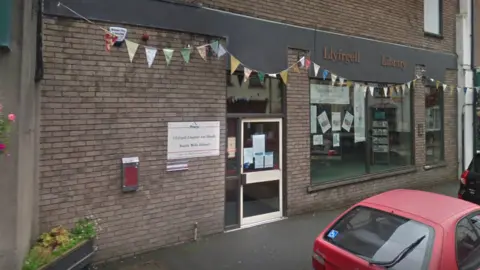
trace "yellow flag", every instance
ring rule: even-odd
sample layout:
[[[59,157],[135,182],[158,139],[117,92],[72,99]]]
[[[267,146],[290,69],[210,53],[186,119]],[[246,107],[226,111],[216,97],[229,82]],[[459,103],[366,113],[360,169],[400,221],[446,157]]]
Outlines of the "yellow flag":
[[[288,78],[288,70],[283,70],[285,71],[280,72],[280,75],[284,83],[287,84]]]
[[[350,87],[352,85],[352,81],[347,81],[346,85],[347,83],[347,87]]]
[[[231,67],[231,74],[233,74],[236,70],[240,64],[240,61],[237,59],[232,55],[230,55],[231,57],[230,61]]]
[[[438,81],[436,81],[436,89],[440,88],[439,87],[440,82]]]
[[[294,72],[299,73],[300,72],[299,68],[297,64],[294,64],[293,69]]]

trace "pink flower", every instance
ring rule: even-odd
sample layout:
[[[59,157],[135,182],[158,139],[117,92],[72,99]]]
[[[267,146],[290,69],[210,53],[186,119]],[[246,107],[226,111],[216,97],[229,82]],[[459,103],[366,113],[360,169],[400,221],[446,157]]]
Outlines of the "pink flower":
[[[8,119],[13,122],[14,122],[16,118],[15,114],[12,114],[12,113],[8,115]]]
[[[6,145],[4,144],[0,144],[0,151],[4,151],[2,150],[6,149]]]

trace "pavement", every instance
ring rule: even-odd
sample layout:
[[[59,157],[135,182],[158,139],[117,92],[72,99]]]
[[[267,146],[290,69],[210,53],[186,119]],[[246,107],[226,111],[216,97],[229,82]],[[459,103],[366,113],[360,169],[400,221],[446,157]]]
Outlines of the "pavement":
[[[96,266],[97,270],[234,270],[266,269],[287,270],[311,270],[311,254],[313,242],[319,233],[337,216],[346,209],[318,212],[306,215],[295,216],[284,220],[254,227],[211,236],[192,243],[187,243],[154,251],[104,265]],[[458,189],[458,181],[450,181],[443,184],[438,184],[425,190],[456,197]]]

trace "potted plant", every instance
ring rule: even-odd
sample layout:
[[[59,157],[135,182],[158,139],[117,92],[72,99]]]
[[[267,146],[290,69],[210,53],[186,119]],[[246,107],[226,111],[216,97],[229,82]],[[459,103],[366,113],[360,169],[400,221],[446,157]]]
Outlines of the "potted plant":
[[[94,240],[96,236],[96,225],[94,220],[88,219],[82,219],[77,222],[72,230],[68,230],[60,226],[54,228],[49,232],[42,234],[37,241],[28,254],[23,266],[22,270],[80,270],[87,269],[90,265],[92,261],[92,257],[96,250],[94,246]]]
[[[9,140],[9,137],[11,129],[12,124],[15,122],[15,118],[16,118],[15,114],[11,113],[6,116],[3,112],[3,107],[1,103],[0,104],[0,155],[2,154],[6,154]]]

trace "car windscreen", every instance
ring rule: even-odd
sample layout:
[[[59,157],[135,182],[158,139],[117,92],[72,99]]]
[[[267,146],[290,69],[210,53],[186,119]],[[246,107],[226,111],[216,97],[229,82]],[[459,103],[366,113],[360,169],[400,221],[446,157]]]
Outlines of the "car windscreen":
[[[346,214],[329,229],[324,237],[325,240],[355,255],[368,261],[391,261],[408,246],[423,236],[425,237],[409,254],[391,269],[396,270],[417,270],[428,269],[434,237],[434,229],[428,225],[403,217],[368,207],[359,206],[354,208]]]

